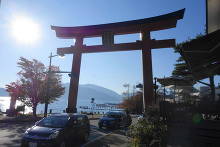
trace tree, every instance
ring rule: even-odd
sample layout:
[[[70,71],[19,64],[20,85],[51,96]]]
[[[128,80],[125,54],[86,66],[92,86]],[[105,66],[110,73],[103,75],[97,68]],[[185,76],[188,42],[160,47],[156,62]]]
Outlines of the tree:
[[[177,63],[173,66],[175,66],[173,71],[172,74],[172,75],[176,76],[185,77],[192,78],[192,74],[188,68],[186,63],[182,56],[180,56],[176,61]],[[174,49],[176,53],[181,51],[178,49],[180,49],[182,45],[183,44],[178,44]]]
[[[45,75],[45,79],[43,83],[43,90],[42,88],[43,92],[42,91],[43,95],[42,98],[40,102],[41,103],[45,103],[46,101],[47,100],[49,104],[52,103],[57,100],[60,96],[64,94],[65,89],[62,85],[62,81],[61,80],[62,78],[60,74],[58,74],[59,70],[59,68],[55,66],[51,66],[51,70],[52,72],[48,74]],[[47,91],[47,83],[49,83],[48,88],[48,98],[47,96],[46,89]],[[48,71],[50,69],[47,69],[47,73]],[[47,77],[50,76],[49,78]]]
[[[16,101],[20,99],[19,98],[24,96],[24,93],[23,88],[21,82],[17,81],[15,82],[13,82],[7,85],[6,86],[6,90],[9,94],[11,98],[10,101],[10,106],[8,114],[9,112],[9,115],[14,115],[15,113],[15,109]]]
[[[96,98],[91,98],[91,103],[94,103],[95,99]]]
[[[94,111],[95,103],[95,98],[91,98],[91,102],[92,108],[91,106],[92,111],[92,115],[93,115]],[[92,117],[93,117],[93,116],[92,116]]]
[[[175,61],[177,61],[177,65],[176,63],[173,71],[172,74],[173,75],[183,77],[185,77],[193,79],[192,73],[188,67],[186,63],[186,62],[182,56],[181,56]],[[184,45],[185,45],[192,41],[193,40],[195,40],[193,39],[189,39],[185,41],[176,45],[174,48],[174,52],[176,53],[180,53],[180,50],[182,50]],[[202,34],[198,34],[195,39],[202,38],[200,37],[204,36]]]
[[[186,62],[182,56],[180,56],[176,61],[177,63],[173,65],[175,66],[173,71],[172,74],[172,75],[183,79],[183,80],[186,79],[190,80],[195,81],[193,77],[192,73],[188,67]],[[190,93],[185,93],[184,91],[188,91],[188,89],[193,89],[193,85],[191,84],[187,85],[186,85],[180,89],[184,92],[180,93],[178,93],[178,96],[183,98],[184,101],[187,101],[187,99],[191,99],[190,97]],[[187,41],[177,44],[175,48],[174,47],[174,52],[176,53],[180,53],[180,51],[186,43],[190,42],[190,40],[185,40]],[[176,89],[176,84],[174,90],[175,91]],[[176,93],[177,92],[174,92],[174,96]]]
[[[32,60],[32,61],[22,57],[19,60],[18,65],[21,69],[21,71],[17,74],[20,76],[20,80],[22,84],[23,90],[26,94],[22,97],[20,99],[24,104],[30,107],[32,107],[34,117],[35,115],[36,117],[36,109],[38,104],[41,103],[45,103],[46,97],[47,82],[48,78],[47,70],[43,63],[35,59]],[[50,103],[56,100],[64,93],[64,89],[61,84],[61,76],[56,73],[52,73],[48,76],[50,76],[50,81],[48,82],[51,82],[49,89],[49,95],[48,100]]]
[[[124,109],[127,110],[132,113],[141,114],[143,111],[143,96],[142,92],[137,92],[135,95],[128,98],[124,98],[124,100],[122,102],[119,106],[119,107]]]
[[[175,66],[174,70],[172,74],[178,76],[190,78],[193,80],[194,79],[192,75],[192,73],[188,68],[186,63],[182,56],[177,59],[177,62],[179,63],[175,64]],[[174,47],[175,52],[180,52],[180,51],[185,47],[183,46],[188,47],[187,44],[188,44],[192,41],[200,38],[204,36],[203,34],[199,34],[193,39],[189,39],[181,43],[177,44],[175,48]],[[213,99],[214,102],[215,96],[215,88],[214,79],[214,75],[209,77],[210,84],[197,80],[197,82],[202,83],[200,84],[205,84],[205,85],[210,87],[211,91],[211,95]]]

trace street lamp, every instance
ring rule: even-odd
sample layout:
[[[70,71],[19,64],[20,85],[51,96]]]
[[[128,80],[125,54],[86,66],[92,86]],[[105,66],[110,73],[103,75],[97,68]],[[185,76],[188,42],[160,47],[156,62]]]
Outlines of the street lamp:
[[[49,102],[48,103],[49,92],[49,88],[50,84],[49,86],[50,81],[51,67],[52,62],[52,58],[57,56],[64,57],[64,55],[61,56],[56,54],[57,55],[53,55],[51,51],[51,53],[49,57],[48,56],[49,60],[49,68],[47,74],[48,79],[47,80],[46,95],[45,104],[44,117],[48,116],[47,115],[48,106]]]
[[[153,84],[154,88],[154,93],[155,101],[155,105],[157,102],[157,91],[158,87],[157,83],[157,79],[158,78],[154,77],[154,86]]]
[[[93,117],[94,110],[95,102],[94,104],[95,98],[91,98],[92,109],[91,107],[92,111],[92,119]]]
[[[123,87],[127,88],[125,87],[129,88],[127,90],[127,95],[129,99],[129,91],[130,85],[128,84],[124,84]]]

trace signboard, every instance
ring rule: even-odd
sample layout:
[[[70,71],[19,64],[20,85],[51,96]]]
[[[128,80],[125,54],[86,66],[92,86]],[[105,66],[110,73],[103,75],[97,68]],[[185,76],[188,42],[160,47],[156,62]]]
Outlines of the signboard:
[[[208,18],[208,33],[211,33],[215,31],[220,29],[220,0],[207,0]]]

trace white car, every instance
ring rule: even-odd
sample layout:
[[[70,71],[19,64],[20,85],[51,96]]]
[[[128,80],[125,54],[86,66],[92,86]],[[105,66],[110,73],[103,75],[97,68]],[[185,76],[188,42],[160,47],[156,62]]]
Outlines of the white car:
[[[142,114],[138,116],[138,121],[144,119],[144,115]]]

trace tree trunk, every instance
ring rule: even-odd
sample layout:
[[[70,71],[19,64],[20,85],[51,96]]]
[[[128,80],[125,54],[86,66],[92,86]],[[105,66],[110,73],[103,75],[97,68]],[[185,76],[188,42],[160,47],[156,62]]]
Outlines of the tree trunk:
[[[32,108],[33,112],[33,116],[36,117],[36,111],[37,105],[34,105]]]
[[[16,102],[16,97],[12,96],[11,97],[10,102],[10,106],[8,110],[7,111],[8,116],[15,116],[16,114],[15,108]]]
[[[16,101],[16,97],[11,96],[10,105],[10,110],[15,110]]]

